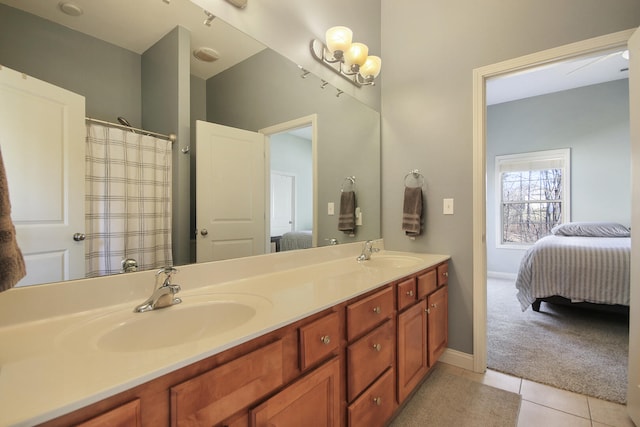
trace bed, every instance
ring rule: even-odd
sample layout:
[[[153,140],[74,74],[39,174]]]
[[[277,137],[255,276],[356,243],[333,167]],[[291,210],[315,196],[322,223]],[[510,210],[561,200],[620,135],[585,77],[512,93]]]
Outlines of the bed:
[[[309,229],[309,231],[298,231],[288,232],[283,234],[280,240],[280,251],[282,251],[311,248],[312,244],[312,233]]]
[[[629,309],[630,296],[630,231],[619,223],[566,223],[553,228],[551,235],[541,238],[524,254],[516,280],[517,297],[524,312],[531,304],[534,311],[539,311],[541,301],[554,302],[588,303]]]

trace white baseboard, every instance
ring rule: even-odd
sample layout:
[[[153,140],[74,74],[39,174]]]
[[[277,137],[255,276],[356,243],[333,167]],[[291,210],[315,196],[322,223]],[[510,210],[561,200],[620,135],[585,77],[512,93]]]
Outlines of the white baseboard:
[[[474,364],[473,355],[455,350],[447,348],[439,359],[439,361],[455,366],[468,370],[473,371]]]
[[[487,277],[489,278],[498,279],[511,280],[515,281],[517,278],[517,273],[510,273],[502,272],[488,271],[487,273]]]

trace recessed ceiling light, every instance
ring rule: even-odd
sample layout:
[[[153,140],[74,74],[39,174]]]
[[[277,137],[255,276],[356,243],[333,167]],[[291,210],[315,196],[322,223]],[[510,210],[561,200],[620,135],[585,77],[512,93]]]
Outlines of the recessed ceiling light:
[[[71,2],[65,1],[61,1],[58,5],[61,11],[66,14],[70,16],[75,16],[73,17],[79,16],[83,14],[83,12],[82,8]]]
[[[219,59],[219,53],[213,49],[206,47],[201,47],[193,50],[193,56],[199,60],[206,62],[213,62]]]

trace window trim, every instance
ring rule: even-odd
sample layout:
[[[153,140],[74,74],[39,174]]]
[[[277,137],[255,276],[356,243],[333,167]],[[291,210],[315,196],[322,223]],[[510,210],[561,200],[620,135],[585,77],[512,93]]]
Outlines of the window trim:
[[[529,162],[549,162],[560,161],[562,164],[561,169],[563,170],[562,189],[563,194],[562,205],[561,223],[569,222],[571,215],[571,197],[570,193],[571,185],[571,177],[570,148],[558,149],[495,156],[495,173],[494,178],[495,194],[495,244],[497,249],[511,249],[526,250],[534,244],[532,243],[515,244],[502,242],[502,179],[501,175],[504,168],[503,164]]]

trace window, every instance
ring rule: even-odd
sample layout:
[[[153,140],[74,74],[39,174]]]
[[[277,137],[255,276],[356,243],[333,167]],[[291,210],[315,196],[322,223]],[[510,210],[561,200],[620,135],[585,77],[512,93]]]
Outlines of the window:
[[[530,245],[540,238],[550,234],[552,227],[569,219],[570,159],[570,149],[555,150],[500,156],[496,156],[496,199],[498,204],[497,213],[497,244],[502,247]]]

